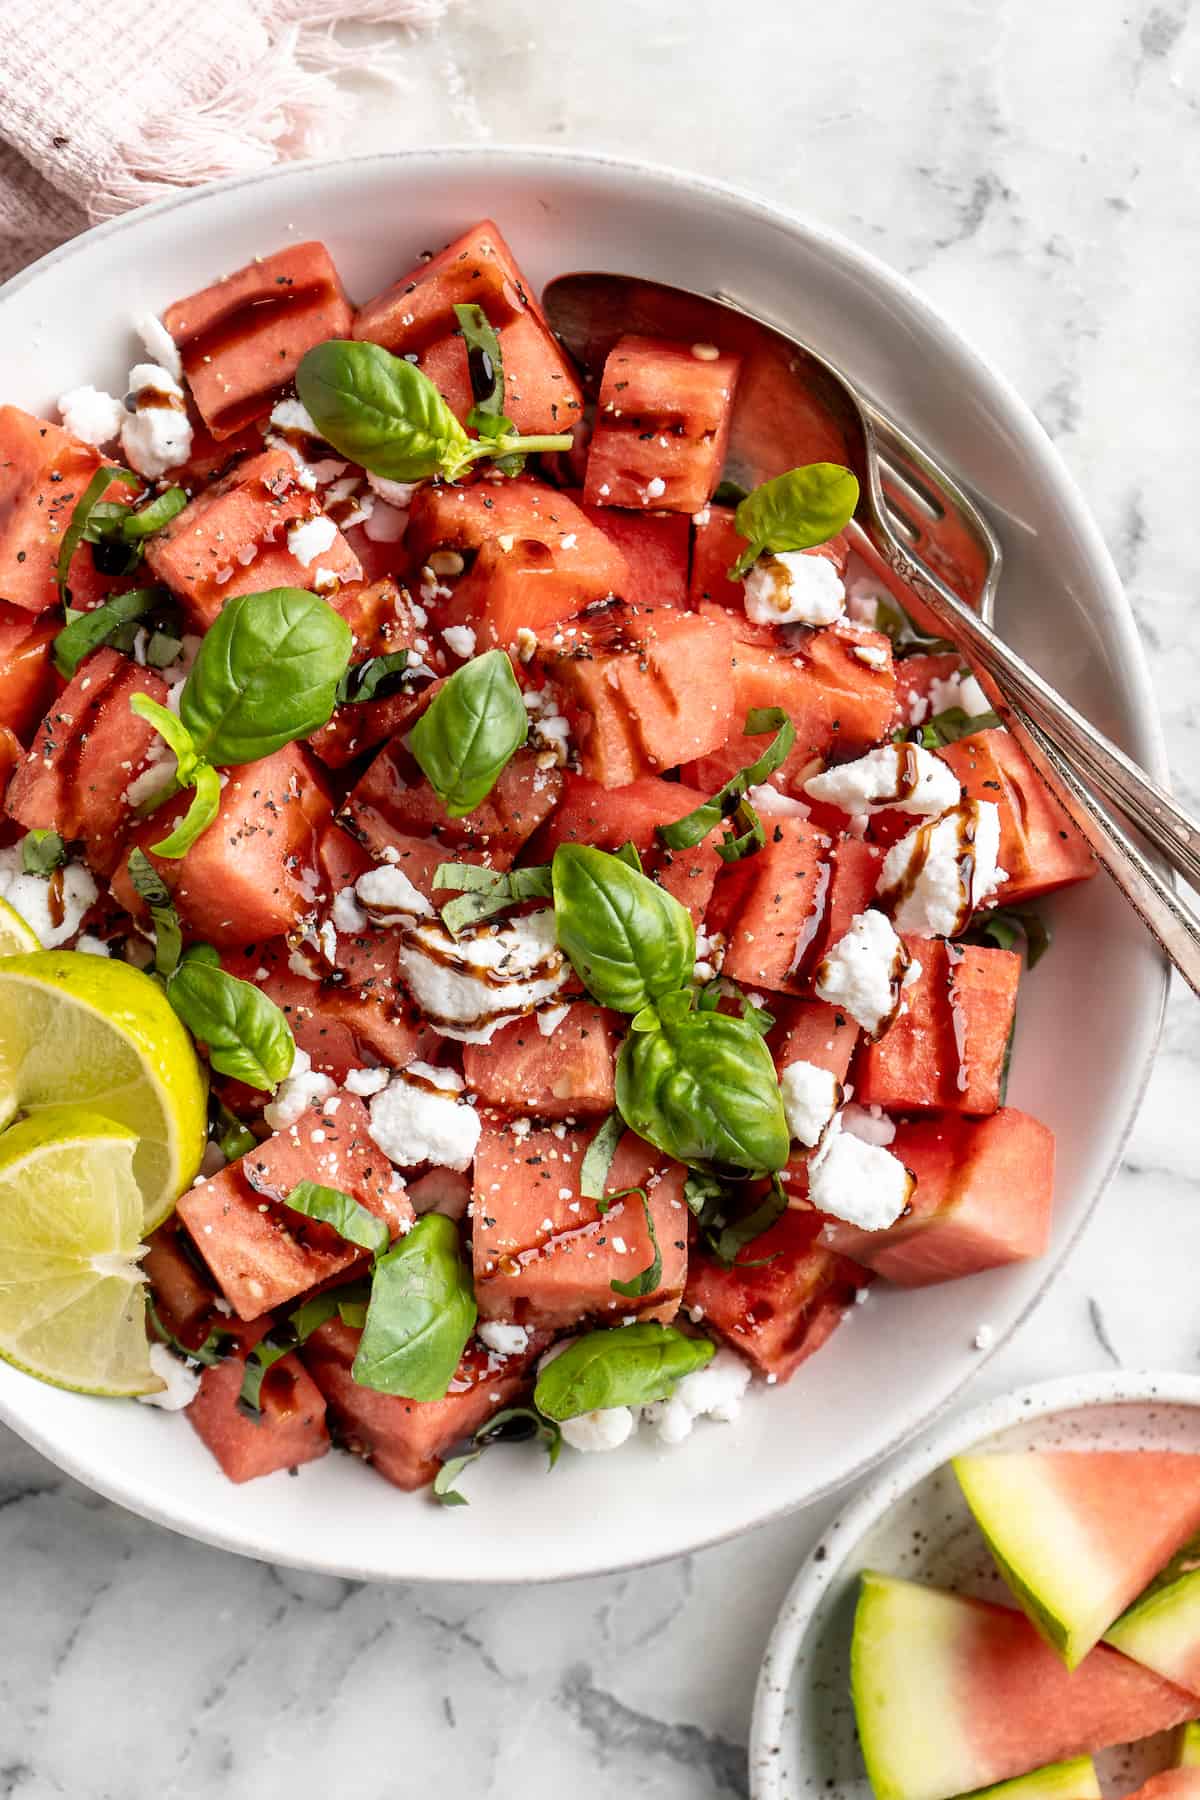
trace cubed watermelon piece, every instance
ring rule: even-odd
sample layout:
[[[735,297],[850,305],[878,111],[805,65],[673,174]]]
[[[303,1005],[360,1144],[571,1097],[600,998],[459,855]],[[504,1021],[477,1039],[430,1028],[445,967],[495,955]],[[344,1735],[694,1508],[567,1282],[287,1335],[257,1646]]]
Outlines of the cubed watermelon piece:
[[[609,1113],[614,1105],[614,1066],[619,1037],[615,1016],[587,1000],[570,1004],[565,1015],[549,1034],[543,1034],[535,1017],[517,1020],[497,1031],[489,1043],[464,1045],[463,1072],[467,1085],[485,1105],[510,1113],[551,1119]]]
[[[466,1441],[494,1414],[527,1398],[533,1362],[546,1339],[534,1339],[525,1353],[503,1357],[491,1352],[475,1337],[469,1342],[445,1398],[425,1403],[377,1392],[355,1382],[351,1372],[361,1333],[336,1318],[316,1329],[303,1349],[303,1360],[325,1398],[344,1446],[368,1461],[387,1481],[408,1492],[432,1483],[447,1452]]]
[[[276,1133],[211,1179],[202,1179],[181,1196],[176,1210],[229,1303],[242,1319],[252,1320],[360,1263],[364,1254],[328,1227],[286,1207],[282,1200],[300,1181],[311,1181],[346,1192],[387,1224],[394,1239],[411,1226],[413,1214],[402,1184],[393,1185],[393,1169],[370,1135],[367,1109],[359,1098],[342,1091],[308,1108],[296,1123]]]
[[[485,802],[466,817],[451,819],[403,745],[393,742],[378,754],[347,797],[343,817],[369,848],[381,853],[402,839],[428,838],[442,848],[441,861],[463,860],[466,851],[485,852],[489,865],[503,869],[512,865],[527,840],[552,811],[563,786],[561,770],[541,767],[538,752],[525,748],[512,757]]]
[[[1020,1451],[961,1455],[952,1462],[959,1485],[1008,1585],[1035,1628],[1074,1670],[1131,1601],[1200,1528],[1200,1455],[1140,1448],[1135,1451]]]
[[[153,851],[183,814],[190,800],[186,793],[158,810],[134,830],[113,876],[113,891],[120,903],[135,917],[145,916],[145,906],[128,875],[128,853],[136,844],[148,854],[170,891],[187,934],[222,948],[234,948],[287,933],[312,911],[321,894],[317,850],[319,834],[330,818],[330,802],[310,758],[299,744],[290,744],[261,760],[233,768],[222,791],[217,818],[180,859],[159,858]]]
[[[624,556],[630,572],[620,593],[641,606],[685,608],[687,604],[691,525],[685,513],[645,512],[637,513],[608,506],[584,505],[583,510],[594,526],[600,530]]]
[[[871,1233],[833,1219],[826,1224],[826,1237],[838,1250],[899,1286],[918,1287],[1041,1256],[1048,1247],[1053,1196],[1054,1136],[1048,1128],[1016,1109],[1004,1108],[983,1119],[968,1119],[953,1114],[901,1123],[889,1149],[917,1179],[908,1210],[895,1226]]]
[[[712,835],[694,848],[669,851],[657,836],[657,827],[678,820],[710,797],[676,782],[646,775],[623,787],[611,788],[569,770],[564,775],[561,801],[530,847],[529,858],[535,862],[550,860],[560,842],[579,842],[612,851],[631,841],[643,859],[644,871],[689,909],[696,924],[704,918],[722,864]]]
[[[708,916],[709,929],[724,932],[728,941],[721,972],[743,985],[780,992],[800,992],[805,986],[809,950],[823,924],[830,881],[828,837],[805,820],[782,816],[767,819],[767,843],[754,854],[726,866],[719,877]]]
[[[555,550],[587,520],[573,497],[529,474],[505,478],[493,472],[452,484],[429,482],[418,487],[413,499],[404,543],[416,566],[428,563],[429,556],[439,550],[457,551],[468,557],[488,541],[500,537],[531,538]]]
[[[147,766],[159,739],[152,726],[131,711],[130,699],[139,692],[162,704],[168,695],[165,684],[153,670],[141,668],[111,649],[103,648],[87,658],[42,721],[32,747],[13,775],[5,801],[8,815],[27,828],[56,829],[67,841],[84,840],[91,863],[106,874],[118,855],[121,837],[135,810],[125,797],[130,785]]]
[[[56,573],[62,537],[91,478],[105,460],[96,448],[80,443],[59,426],[33,416],[12,405],[0,406],[0,601],[34,615],[58,604]],[[98,584],[89,548],[80,544],[68,573],[73,593],[78,582],[82,606]],[[125,484],[114,484],[102,497],[107,501],[128,501],[131,491]]]
[[[1091,877],[1098,868],[1090,849],[1050,790],[1045,786],[1011,734],[1000,728],[992,728],[962,739],[938,752],[963,784],[964,797],[994,802],[1000,810],[1001,839],[999,861],[1007,876],[994,903],[1006,906],[1021,904],[1062,887]]]
[[[684,1302],[691,1317],[716,1333],[749,1360],[759,1373],[784,1382],[827,1341],[868,1276],[851,1262],[830,1250],[821,1240],[821,1219],[811,1211],[789,1209],[766,1231],[747,1245],[732,1267],[725,1267],[697,1246],[691,1252]]]
[[[141,1270],[150,1287],[157,1316],[167,1330],[188,1348],[196,1348],[204,1342],[215,1325],[221,1325],[225,1318],[216,1305],[216,1291],[186,1230],[177,1215],[173,1215],[150,1236]]]
[[[578,526],[560,536],[556,526],[551,529],[556,541],[547,545],[540,537],[503,535],[483,542],[469,571],[457,584],[441,615],[447,626],[469,625],[475,630],[479,647],[512,647],[523,630],[546,635],[593,604],[630,589],[630,571],[621,551],[580,513]]]
[[[863,1043],[854,1067],[855,1096],[865,1105],[875,1104],[896,1111],[949,1110],[973,1114],[991,1113],[999,1106],[1021,968],[1019,954],[981,946],[951,944],[939,939],[905,938],[906,946],[922,973],[903,991],[907,1007],[877,1041]]]
[[[630,1281],[651,1265],[653,1254],[643,1207],[636,1195],[613,1199],[606,1214],[580,1194],[581,1164],[593,1132],[559,1127],[520,1132],[504,1121],[487,1118],[475,1157],[473,1191],[473,1246],[476,1297],[481,1315],[552,1329],[569,1327],[588,1317],[631,1316],[668,1321],[675,1316],[687,1273],[687,1236],[682,1167],[667,1162],[632,1132],[623,1136],[609,1170],[605,1192],[614,1195],[638,1186],[647,1192],[662,1260],[660,1284],[649,1295],[631,1299],[613,1292],[611,1280]]]
[[[317,500],[299,482],[296,467],[286,449],[269,449],[236,465],[225,477],[198,493],[174,519],[147,543],[146,560],[154,575],[179,598],[195,628],[205,631],[228,599],[239,593],[260,592],[281,586],[312,587],[317,566],[346,582],[359,580],[362,570],[340,531],[309,569],[287,550],[287,530],[320,509]]]
[[[162,320],[178,346],[191,393],[212,437],[228,439],[252,421],[265,416],[288,390],[303,354],[319,342],[350,336],[353,313],[327,249],[318,241],[290,245],[252,263],[167,309]]]
[[[606,358],[587,463],[583,497],[590,504],[637,509],[654,508],[691,515],[705,506],[721,478],[740,364],[738,355],[697,356],[691,346],[663,339],[624,336]]]
[[[230,1481],[241,1483],[285,1469],[293,1469],[326,1453],[330,1447],[324,1398],[296,1355],[291,1353],[276,1361],[263,1378],[259,1396],[260,1411],[255,1415],[238,1404],[248,1352],[269,1330],[270,1320],[239,1330],[240,1348],[215,1365],[204,1369],[196,1395],[185,1414]]]
[[[705,757],[728,738],[733,719],[729,676],[732,641],[727,625],[689,613],[602,603],[549,643],[539,646],[539,656],[559,687],[584,774],[606,787],[622,787],[646,774],[661,773],[689,759]]]
[[[437,673],[443,671],[446,661],[429,634],[423,609],[418,608],[409,590],[387,577],[368,585],[353,585],[335,595],[331,603],[350,626],[354,640],[351,660],[354,665],[406,648],[412,663],[420,662]],[[416,713],[422,682],[418,682],[374,700],[336,706],[330,721],[308,737],[309,748],[329,767],[342,768],[390,738],[407,731]]]
[[[378,343],[399,356],[415,356],[419,367],[437,386],[462,421],[474,405],[466,349],[453,308],[457,303],[479,304],[499,337],[505,374],[505,410],[521,432],[530,434],[568,432],[581,413],[582,395],[568,358],[554,337],[505,240],[492,220],[485,219],[362,306],[354,323],[353,336]]]
[[[851,1651],[852,1691],[860,1740],[873,1790],[880,1800],[948,1800],[1043,1765],[1154,1734],[1193,1716],[1196,1699],[1102,1646],[1070,1673],[1020,1612],[868,1571],[862,1575]]]
[[[780,1072],[791,1062],[805,1061],[831,1072],[840,1083],[845,1083],[859,1032],[857,1024],[842,1010],[822,1001],[811,999],[797,1000],[784,998],[772,1003],[777,1022],[769,1038],[776,1066]]]
[[[62,626],[60,617],[39,618],[20,608],[0,603],[0,724],[22,741],[28,741],[54,698],[57,684],[51,653],[53,642]]]

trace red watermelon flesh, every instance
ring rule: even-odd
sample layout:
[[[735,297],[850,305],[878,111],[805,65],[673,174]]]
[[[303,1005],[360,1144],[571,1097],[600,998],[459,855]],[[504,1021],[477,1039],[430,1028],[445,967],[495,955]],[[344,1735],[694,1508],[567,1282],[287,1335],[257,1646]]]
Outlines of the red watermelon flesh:
[[[549,860],[560,842],[581,842],[612,851],[631,841],[642,857],[644,871],[689,909],[696,924],[704,918],[722,864],[713,834],[694,847],[677,851],[666,850],[657,834],[657,827],[677,820],[707,801],[708,795],[677,782],[646,775],[622,787],[612,788],[568,770],[564,775],[561,800],[529,849],[531,861]]]
[[[276,1362],[264,1376],[259,1396],[260,1410],[257,1416],[238,1405],[248,1352],[270,1329],[271,1319],[238,1328],[239,1349],[203,1371],[198,1391],[185,1414],[230,1481],[241,1483],[318,1458],[330,1449],[323,1396],[294,1353]]]
[[[487,799],[468,816],[451,819],[403,745],[393,741],[378,754],[347,797],[344,819],[370,848],[380,854],[402,840],[427,838],[441,847],[440,861],[485,860],[490,866],[506,870],[514,862],[525,842],[554,809],[564,781],[560,769],[539,767],[539,753],[529,748],[518,751],[508,762]]]
[[[616,1016],[586,1000],[571,1004],[565,1016],[548,1035],[541,1031],[536,1016],[516,1020],[497,1031],[489,1043],[463,1045],[463,1072],[467,1087],[477,1095],[481,1103],[511,1113],[550,1119],[606,1113],[613,1109],[615,1056],[619,1041]]]
[[[690,522],[684,513],[637,513],[609,507],[583,505],[583,513],[623,553],[628,569],[623,595],[641,605],[682,608],[687,606]]]
[[[1134,1793],[1126,1797],[1126,1800],[1200,1800],[1200,1768],[1178,1768],[1164,1771],[1154,1776]]]

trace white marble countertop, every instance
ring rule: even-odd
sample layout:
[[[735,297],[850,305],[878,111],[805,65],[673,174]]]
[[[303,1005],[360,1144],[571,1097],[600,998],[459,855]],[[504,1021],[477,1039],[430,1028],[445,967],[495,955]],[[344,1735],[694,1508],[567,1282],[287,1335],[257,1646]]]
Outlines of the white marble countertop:
[[[495,139],[615,149],[733,179],[824,220],[902,269],[999,361],[1037,411],[1090,498],[1128,587],[1146,641],[1180,793],[1199,807],[1200,627],[1190,613],[1195,508],[1191,413],[1200,384],[1194,284],[1200,263],[1200,16],[1178,0],[936,0],[834,9],[775,0],[740,9],[702,0],[461,0],[441,33],[411,49],[412,84],[398,95],[349,76],[361,105],[352,148]],[[826,1515],[796,1517],[725,1547],[636,1574],[545,1589],[373,1588],[267,1568],[175,1538],[89,1495],[0,1428],[0,1563],[5,1575],[0,1658],[0,1800],[192,1800],[426,1795],[596,1800],[633,1788],[648,1800],[714,1800],[748,1793],[744,1750],[756,1667],[783,1590]],[[978,1373],[969,1401],[1048,1375],[1105,1366],[1196,1368],[1200,1344],[1195,1272],[1200,1245],[1199,1008],[1176,991],[1156,1072],[1123,1166],[1069,1270],[1014,1342]]]

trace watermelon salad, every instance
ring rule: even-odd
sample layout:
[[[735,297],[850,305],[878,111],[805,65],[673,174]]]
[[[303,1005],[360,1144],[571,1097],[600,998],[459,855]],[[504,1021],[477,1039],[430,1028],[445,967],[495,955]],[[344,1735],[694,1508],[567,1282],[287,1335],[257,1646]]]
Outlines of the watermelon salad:
[[[58,399],[59,422],[0,407],[0,892],[56,959],[49,979],[69,989],[83,957],[120,958],[166,995],[208,1080],[208,1135],[142,1258],[154,1402],[180,1407],[230,1479],[244,1481],[348,1447],[394,1484],[456,1502],[463,1463],[503,1437],[596,1452],[733,1418],[751,1381],[821,1380],[806,1364],[876,1279],[910,1289],[1041,1255],[1049,1238],[1055,1151],[1049,1129],[1004,1101],[1019,981],[1048,943],[1033,901],[1092,875],[1092,857],[962,663],[856,529],[854,475],[819,456],[745,493],[724,476],[740,361],[717,344],[624,336],[587,380],[567,359],[495,224],[485,220],[356,308],[321,243],[292,244],[135,323],[143,348],[123,394],[79,386]]]
[[[963,1495],[1020,1610],[868,1570],[860,1578],[851,1649],[851,1689],[860,1743],[876,1800],[958,1800],[964,1796],[1011,1796],[1013,1800],[1100,1800],[1094,1754],[1174,1730],[1172,1767],[1152,1777],[1128,1800],[1198,1800],[1200,1783],[1200,1456],[1170,1451],[1034,1451],[963,1455],[952,1466]]]

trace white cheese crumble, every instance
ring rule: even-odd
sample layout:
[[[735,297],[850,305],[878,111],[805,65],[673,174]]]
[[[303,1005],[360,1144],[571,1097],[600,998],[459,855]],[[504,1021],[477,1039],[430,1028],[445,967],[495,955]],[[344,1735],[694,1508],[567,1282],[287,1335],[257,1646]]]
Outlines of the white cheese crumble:
[[[895,1223],[906,1208],[914,1181],[905,1166],[890,1151],[842,1130],[840,1116],[835,1118],[823,1144],[808,1162],[809,1198],[816,1209],[866,1230],[883,1230]]]
[[[663,478],[656,476],[649,481],[644,491],[644,499],[646,504],[660,498],[666,493],[666,483]]]
[[[456,656],[465,661],[474,656],[476,647],[476,634],[468,624],[447,627],[441,634],[448,649]]]
[[[385,1068],[363,1068],[348,1070],[342,1084],[347,1091],[357,1096],[364,1097],[377,1094],[386,1088],[391,1078],[391,1071]]]
[[[973,1339],[973,1348],[981,1352],[986,1352],[992,1348],[996,1339],[995,1328],[987,1323],[982,1323],[978,1328]]]
[[[112,956],[111,947],[109,943],[88,933],[81,933],[74,946],[75,950],[80,953],[104,957]]]
[[[896,1122],[877,1105],[867,1107],[852,1103],[843,1107],[840,1115],[843,1130],[869,1144],[886,1147],[895,1140],[897,1129]]]
[[[974,675],[969,670],[961,669],[945,680],[934,677],[929,684],[929,704],[933,715],[959,707],[969,717],[976,717],[991,710],[991,703]]]
[[[386,1087],[371,1099],[369,1135],[391,1162],[407,1168],[428,1162],[436,1166],[461,1171],[470,1167],[482,1127],[476,1110],[461,1100],[465,1083],[457,1071],[414,1061],[393,1075]]]
[[[331,909],[331,920],[335,930],[353,935],[364,931],[368,924],[368,916],[359,902],[355,889],[348,886],[336,892]]]
[[[636,1421],[631,1409],[624,1405],[592,1411],[561,1422],[562,1439],[573,1449],[588,1453],[607,1452],[621,1447],[633,1434]]]
[[[422,483],[407,483],[386,479],[367,470],[367,481],[371,490],[381,500],[390,506],[406,512],[411,506],[413,499]]]
[[[750,1379],[750,1370],[747,1364],[730,1349],[720,1348],[706,1366],[683,1377],[668,1398],[645,1407],[642,1412],[643,1419],[654,1427],[660,1442],[671,1445],[679,1444],[689,1436],[697,1419],[707,1417],[719,1422],[732,1423],[737,1419]]]
[[[882,745],[856,760],[829,768],[803,782],[805,792],[813,799],[858,816],[888,809],[920,816],[937,815],[957,805],[961,795],[961,785],[948,764],[924,747],[911,743]]]
[[[404,872],[394,865],[384,864],[369,870],[358,878],[353,891],[362,907],[379,923],[388,923],[397,918],[434,918],[435,910],[431,903],[415,886]]]
[[[287,532],[287,547],[292,556],[306,568],[332,546],[337,536],[337,528],[333,520],[322,514],[295,523]]]
[[[322,443],[321,434],[307,410],[298,399],[286,399],[277,403],[270,415],[264,441],[272,447],[286,451],[295,466],[300,485],[310,491],[343,475],[348,465],[345,461],[332,457],[324,457],[312,462],[308,461],[299,445],[292,441],[296,435]]]
[[[841,1085],[832,1072],[801,1058],[789,1064],[781,1071],[780,1082],[784,1111],[791,1137],[810,1149],[816,1146],[838,1107],[841,1097]]]
[[[191,454],[193,430],[187,415],[183,390],[175,376],[167,369],[157,364],[138,364],[129,373],[129,396],[135,410],[126,409],[120,432],[121,449],[132,467],[148,479],[156,479],[186,461]],[[166,396],[170,404],[161,404],[160,396]]]
[[[787,551],[762,555],[744,579],[744,605],[747,618],[753,623],[775,625],[796,623],[817,626],[829,625],[843,615],[846,590],[833,562],[822,554]]]
[[[152,363],[168,371],[176,381],[181,383],[183,378],[182,360],[177,344],[161,319],[153,313],[148,312],[135,316],[133,327]]]
[[[888,851],[877,885],[877,896],[890,913],[898,930],[915,935],[952,937],[963,928],[972,911],[1007,878],[998,865],[1000,838],[999,808],[993,803],[970,800],[913,830]]]
[[[463,1042],[489,1043],[498,1028],[555,998],[571,970],[557,945],[553,910],[544,909],[454,940],[439,921],[412,925],[404,932],[398,956],[399,972],[416,1005],[443,1034]]]
[[[814,986],[819,998],[844,1009],[870,1035],[875,1037],[894,1015],[899,1005],[901,983],[909,962],[907,952],[891,922],[883,913],[871,908],[855,916],[848,931],[829,951],[818,968]]]
[[[804,802],[782,792],[768,783],[749,787],[746,797],[760,815],[807,819],[810,815],[810,808]]]
[[[297,1122],[312,1103],[325,1100],[334,1093],[336,1085],[329,1076],[312,1070],[311,1057],[297,1045],[289,1074],[280,1085],[273,1099],[264,1109],[264,1118],[273,1131],[285,1130]]]
[[[127,414],[121,400],[89,384],[68,391],[59,398],[57,405],[65,429],[74,437],[93,446],[101,447],[112,442],[118,437]]]
[[[151,1343],[149,1347],[149,1360],[153,1372],[161,1378],[165,1385],[162,1390],[135,1396],[140,1402],[170,1411],[181,1410],[187,1407],[194,1398],[200,1383],[200,1368],[183,1361],[163,1343]]]
[[[24,872],[20,843],[0,848],[0,894],[31,928],[44,949],[59,948],[76,934],[85,915],[98,896],[97,884],[85,865],[68,862],[61,867],[60,897],[62,921],[56,924],[50,909],[50,881],[48,877]]]
[[[484,1345],[497,1355],[506,1356],[522,1354],[528,1347],[529,1332],[524,1326],[489,1320],[480,1323],[477,1328],[477,1335]]]

